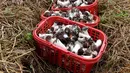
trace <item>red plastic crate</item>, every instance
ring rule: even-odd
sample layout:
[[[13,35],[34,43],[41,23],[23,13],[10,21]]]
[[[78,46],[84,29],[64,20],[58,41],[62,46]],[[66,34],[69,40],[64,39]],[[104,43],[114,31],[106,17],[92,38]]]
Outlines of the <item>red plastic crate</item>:
[[[69,51],[68,51],[65,49],[57,46],[39,37],[38,36],[39,33],[46,33],[47,30],[52,26],[54,22],[61,22],[67,25],[70,24],[75,24],[81,27],[81,28],[85,26],[86,25],[80,24],[82,23],[72,22],[70,21],[58,16],[52,16],[48,18],[44,20],[43,20],[40,22],[38,27],[33,31],[33,35],[34,39],[35,40],[37,44],[37,48],[36,50],[39,55],[40,56],[49,62],[53,64],[57,65],[66,69],[70,71],[70,72],[77,73],[88,73],[90,72],[92,67],[95,63],[99,61],[105,51],[107,44],[107,38],[105,34],[101,31],[99,30],[88,26],[88,31],[90,35],[91,37],[92,35],[93,40],[101,39],[103,43],[102,44],[99,49],[100,49],[99,54],[94,58],[90,59],[86,59]]]
[[[89,23],[79,22],[87,26],[89,26],[94,27],[98,25],[100,21],[100,18],[96,15],[94,15],[94,18],[95,22],[93,23]],[[41,15],[41,19],[44,20],[48,17],[46,17],[44,15],[44,11]],[[69,22],[78,22],[76,21],[70,20],[68,19]]]
[[[84,6],[79,6],[75,7],[82,11],[86,11],[86,10],[95,15],[99,14],[98,13],[98,0],[95,0],[92,4]],[[66,8],[55,8],[54,6],[54,2],[55,4],[56,0],[54,0],[53,4],[51,8],[51,10],[55,11],[59,10],[64,11],[72,9],[74,7]]]

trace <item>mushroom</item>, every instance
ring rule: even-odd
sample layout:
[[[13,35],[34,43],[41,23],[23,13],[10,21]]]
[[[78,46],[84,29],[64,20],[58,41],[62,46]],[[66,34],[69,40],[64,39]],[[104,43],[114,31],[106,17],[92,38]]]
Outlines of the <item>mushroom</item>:
[[[86,42],[83,42],[83,47],[85,48],[89,48],[90,44],[88,41],[84,41]]]
[[[46,33],[48,34],[52,34],[53,32],[53,28],[49,29],[48,29]]]
[[[88,2],[85,0],[83,0],[83,3],[79,6],[84,6],[88,5]]]
[[[88,38],[86,39],[91,39],[91,37],[88,32],[88,27],[83,27],[82,29],[82,33],[83,33],[88,36],[85,36]]]
[[[79,6],[82,2],[82,0],[77,0],[74,2],[74,6]]]
[[[67,47],[58,39],[53,43],[56,45],[65,49],[67,49]]]
[[[88,23],[94,23],[95,21],[93,19],[93,15],[89,12],[87,11],[83,11],[85,12],[81,12],[83,13],[80,17],[82,20]]]
[[[83,11],[82,13],[86,16],[90,16],[92,14],[88,11]]]
[[[97,49],[101,46],[102,42],[100,39],[98,40],[95,42],[94,41],[90,47],[93,51],[94,50],[98,51],[100,49]]]
[[[71,42],[69,41],[70,39],[68,35],[64,32],[61,32],[56,35],[56,36],[63,44],[67,45],[67,43]]]
[[[61,13],[62,15],[60,16],[67,18],[69,17],[67,13],[68,12],[63,12]]]
[[[72,25],[66,25],[61,28],[64,30],[67,28],[67,30],[70,29],[72,29]]]
[[[94,18],[92,14],[90,12],[86,11],[83,13],[89,18],[85,19],[89,22],[93,22],[94,21],[93,18]]]
[[[87,59],[92,59],[93,57],[93,55],[92,54],[85,56],[87,55],[83,56],[85,55],[82,56]]]
[[[68,0],[57,0],[57,4],[61,6],[62,7],[67,7],[70,3],[70,1]]]
[[[55,33],[57,35],[63,32],[64,32],[62,28],[60,28],[56,30]]]
[[[74,49],[74,44],[71,42],[67,44],[67,49],[68,51],[72,51],[73,47]]]
[[[52,31],[55,32],[59,29],[59,25],[58,27],[57,23],[54,23],[51,28]]]
[[[54,12],[47,10],[44,12],[44,16],[47,17],[52,16],[50,15]]]
[[[85,3],[83,3],[79,6],[86,6],[88,4]]]
[[[39,34],[39,37],[45,39],[46,39],[47,36],[53,37],[53,34]]]
[[[60,11],[54,11],[54,13],[50,15],[53,16],[61,16],[61,15]]]
[[[78,41],[83,42],[87,41],[86,40],[87,38],[87,40],[91,38],[91,36],[84,34],[80,32],[79,34]]]
[[[72,28],[74,34],[77,35],[78,35],[81,30],[79,26],[75,25],[73,25]]]
[[[80,27],[79,27],[75,25],[72,25],[65,28],[65,33],[67,33],[68,34],[71,41],[72,42],[73,42],[77,41],[78,37],[78,34],[80,30]],[[71,27],[71,28],[70,29],[70,27]]]
[[[101,40],[96,40],[98,41],[91,43],[93,44],[89,47],[89,51],[91,49],[92,54],[95,56],[97,56],[98,53],[96,52],[100,50],[98,48],[101,46],[102,42]]]
[[[82,49],[82,44],[80,42],[76,41],[75,44],[74,49],[73,47],[72,52],[76,53],[77,55],[78,53],[78,51],[81,47]]]
[[[96,48],[99,48],[101,46],[102,42],[100,39],[98,39],[95,44]]]
[[[96,51],[94,51],[92,52],[93,58],[97,56],[98,54],[98,52]]]
[[[84,48],[80,48],[78,51],[78,55],[83,55],[85,51],[85,49]]]
[[[78,40],[78,36],[72,34],[70,38],[71,42],[74,42]]]
[[[95,0],[83,0],[89,3],[87,4],[92,4]]]
[[[71,30],[69,28],[65,28],[65,30],[64,30],[66,34],[71,35]]]
[[[52,43],[53,43],[58,39],[54,37],[55,38],[51,38],[50,41]]]
[[[88,55],[92,54],[92,51],[90,47],[88,48],[84,48],[84,52],[83,55]]]
[[[57,39],[55,38],[53,38],[53,34],[39,34],[39,38],[40,37],[52,43],[55,43],[53,42]]]
[[[68,10],[69,17],[72,21],[73,19],[73,18],[77,16],[78,14],[79,16],[79,10],[77,8],[73,8],[70,10]]]

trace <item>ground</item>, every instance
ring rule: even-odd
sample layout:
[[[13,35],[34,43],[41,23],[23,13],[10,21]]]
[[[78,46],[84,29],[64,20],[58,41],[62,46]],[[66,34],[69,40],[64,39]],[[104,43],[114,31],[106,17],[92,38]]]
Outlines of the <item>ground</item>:
[[[69,73],[69,72],[59,67],[55,66],[52,65],[39,58],[35,52],[35,47],[32,39],[31,32],[35,29],[36,25],[40,20],[40,15],[42,11],[49,8],[51,4],[51,1],[41,0],[1,0],[0,3],[0,73]],[[92,73],[130,73],[130,23],[130,0],[99,0],[99,15],[101,20],[100,24],[95,28],[97,28],[103,31],[107,35],[108,39],[108,45],[106,51],[103,55],[101,59],[98,63],[96,63],[91,72]]]

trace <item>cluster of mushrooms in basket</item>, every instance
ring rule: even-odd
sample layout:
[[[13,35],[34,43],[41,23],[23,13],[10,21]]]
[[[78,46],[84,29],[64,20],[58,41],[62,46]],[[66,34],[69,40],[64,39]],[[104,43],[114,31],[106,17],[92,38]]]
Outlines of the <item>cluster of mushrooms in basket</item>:
[[[98,54],[99,50],[99,48],[102,44],[102,40],[98,39],[99,40],[94,41],[90,35],[89,36],[88,29],[90,29],[86,26],[81,28],[78,26],[74,24],[72,25],[66,25],[60,22],[55,22],[50,29],[48,29],[46,33],[41,34],[41,33],[38,34],[40,38],[41,38],[54,44],[55,45],[56,45],[62,48],[62,49],[66,49],[71,52],[81,56],[87,59],[95,58]]]
[[[71,7],[82,6],[86,6],[91,4],[96,0],[57,0],[54,5],[55,8],[64,8]]]
[[[80,11],[80,10],[76,8],[72,8],[71,10],[65,11],[52,11],[46,10],[44,13],[45,18],[46,17],[53,16],[60,16],[70,20],[73,20],[79,22],[90,23],[94,23],[95,22],[93,14],[92,14],[88,11]]]

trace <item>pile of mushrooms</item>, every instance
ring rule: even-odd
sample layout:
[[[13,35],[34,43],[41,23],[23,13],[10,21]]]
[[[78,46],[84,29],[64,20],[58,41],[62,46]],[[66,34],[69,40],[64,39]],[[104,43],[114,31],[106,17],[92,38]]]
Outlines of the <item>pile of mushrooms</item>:
[[[89,13],[91,12],[85,11],[80,11],[80,10],[76,8],[72,8],[72,9],[65,12],[59,11],[48,11],[48,10],[44,12],[44,16],[46,17],[53,16],[59,16],[63,17],[67,19],[73,20],[79,22],[90,23],[94,23],[95,22],[93,14]]]
[[[63,8],[72,7],[81,6],[85,6],[93,3],[95,0],[57,0],[54,5],[55,8]]]
[[[88,27],[84,27],[80,28],[79,26],[75,25],[66,25],[62,23],[58,22],[55,22],[50,29],[48,29],[46,33],[42,34],[39,33],[39,37],[46,40],[47,41],[48,41],[64,49],[67,49],[68,51],[72,51],[71,52],[81,56],[87,59],[89,59],[93,58],[97,56],[99,51],[99,47],[100,47],[102,43],[103,42],[99,39],[95,41],[92,39],[88,32]]]

